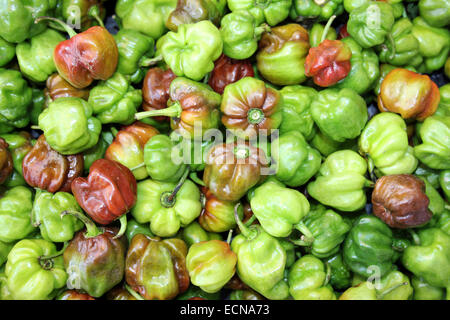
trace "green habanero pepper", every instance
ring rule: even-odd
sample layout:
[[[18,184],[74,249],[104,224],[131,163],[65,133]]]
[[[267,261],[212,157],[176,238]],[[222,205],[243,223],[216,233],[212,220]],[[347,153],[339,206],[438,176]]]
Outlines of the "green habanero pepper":
[[[32,198],[32,192],[27,187],[21,186],[17,186],[6,191],[0,200],[0,241],[7,242],[7,243],[22,239],[28,236],[34,229],[34,228],[31,222]]]
[[[296,187],[306,184],[318,171],[321,164],[321,155],[317,150],[309,146],[301,133],[297,131],[291,131],[282,135],[272,142],[272,164],[275,163],[276,168],[276,178],[280,181],[291,187]]]
[[[450,115],[450,83],[444,85],[439,88],[440,95],[440,99],[439,103],[438,108],[433,115],[437,115],[449,117]]]
[[[450,236],[440,229],[436,228],[430,228],[428,229],[420,230],[414,240],[415,245],[409,246],[404,252],[401,260],[403,265],[417,277],[421,277],[432,286],[449,289],[450,283]]]
[[[8,256],[8,260],[6,264],[5,272],[7,279],[7,286],[15,300],[46,300],[51,299],[55,296],[60,288],[64,287],[67,277],[64,267],[63,258],[60,253],[57,252],[54,244],[48,241],[40,239],[26,239],[20,241],[13,247]]]
[[[56,6],[57,1],[51,0],[3,0],[0,9],[0,36],[8,42],[19,43],[44,31],[46,27],[46,22],[41,22],[35,25],[35,18],[42,16],[51,16]]]
[[[415,171],[418,161],[414,155],[413,148],[408,145],[408,139],[405,122],[398,114],[387,112],[382,112],[374,116],[366,125],[359,138],[359,145],[360,153],[367,156],[369,164],[369,171],[372,172],[374,166],[379,170],[381,175],[402,174],[409,174]]]
[[[7,242],[0,241],[0,268],[7,260],[7,258],[9,253],[13,247],[14,246],[14,242],[10,243],[5,243]],[[1,293],[0,296],[1,298]]]
[[[138,82],[142,81],[145,74],[144,70],[141,68],[141,64],[147,59],[154,57],[154,47],[155,43],[154,39],[135,30],[127,29],[122,29],[114,36],[118,48],[119,58],[117,68],[117,72],[133,79],[134,75],[139,72],[140,77]]]
[[[48,107],[43,111],[39,117],[39,126],[43,132],[49,145],[56,151],[65,155],[75,154],[87,150],[96,144],[98,141],[101,130],[101,122],[96,118],[92,116],[93,110],[91,104],[80,98],[68,97],[59,98],[51,102]]]
[[[53,59],[53,53],[57,45],[66,39],[62,34],[52,29],[48,29],[43,32],[31,38],[30,40],[19,43],[16,48],[16,54],[20,69],[23,75],[35,82],[44,82],[53,73],[57,71]]]
[[[384,43],[379,46],[381,50],[379,54],[380,62],[387,63],[397,66],[410,66],[417,67],[424,61],[419,51],[419,43],[412,33],[413,25],[411,21],[407,18],[401,18],[394,23],[393,27]]]
[[[8,64],[15,56],[15,44],[9,42],[0,37],[0,67],[2,67]]]
[[[220,233],[210,232],[206,231],[197,221],[193,221],[193,222],[186,226],[179,232],[178,237],[182,239],[187,245],[189,247],[196,243],[213,240],[222,240]]]
[[[281,300],[286,299],[289,295],[289,287],[285,280],[285,271],[287,255],[285,250],[277,238],[273,237],[266,232],[258,225],[252,225],[248,228],[237,218],[237,212],[235,212],[235,218],[241,232],[242,233],[235,237],[230,246],[237,256],[237,273],[240,279],[250,287],[268,299],[277,300]]]
[[[338,252],[325,260],[324,262],[329,266],[331,270],[330,283],[334,289],[341,290],[348,288],[351,284],[351,272],[347,265],[344,262],[342,256],[342,252]]]
[[[443,192],[447,201],[450,201],[450,170],[448,169],[449,170],[444,170],[439,173],[439,182],[441,189]]]
[[[316,99],[311,104],[311,113],[315,122],[320,129],[322,133],[328,136],[332,139],[339,142],[343,142],[348,139],[352,139],[358,137],[363,129],[368,119],[367,107],[363,98],[357,94],[357,92],[350,88],[336,89],[326,89],[319,92]]]
[[[227,2],[229,9],[233,12],[239,10],[248,10],[256,19],[260,23],[266,21],[270,26],[274,26],[278,24],[284,20],[288,17],[290,8],[291,8],[292,0],[228,0]]]
[[[373,92],[377,97],[380,93],[381,85],[384,79],[389,72],[393,70],[398,68],[398,67],[388,64],[380,64],[379,71],[379,77],[374,88]],[[409,70],[410,71],[417,72],[417,71],[414,67],[410,66],[406,66],[402,68]]]
[[[281,136],[282,135],[287,132],[293,131],[297,131],[303,134],[303,135],[308,141],[315,135],[314,121],[312,118],[310,106],[312,102],[317,97],[317,92],[314,88],[298,85],[293,86],[285,86],[280,91],[282,98],[281,113],[282,111],[282,121],[279,128]]]
[[[336,300],[336,296],[333,291],[333,289],[329,283],[330,278],[329,271],[322,261],[312,255],[305,255],[295,262],[289,271],[288,277],[289,281],[290,293],[295,300]]]
[[[132,208],[131,213],[138,223],[150,223],[150,229],[156,236],[167,237],[174,236],[181,227],[185,227],[200,215],[201,211],[200,192],[195,184],[189,180],[185,180],[188,170],[185,173],[178,184],[160,182],[148,179],[142,181],[137,184],[137,200],[135,206]]]
[[[113,123],[117,123],[125,125],[131,124],[134,120],[134,115],[142,103],[142,93],[140,89],[135,89],[130,84],[129,80],[123,75],[117,72],[106,81],[101,81],[90,91],[88,103],[92,106],[93,112],[98,120],[100,120],[102,124]]]
[[[322,41],[323,34],[325,31],[326,27],[319,23],[315,23],[311,28],[309,31],[310,46],[313,47],[317,47]],[[324,39],[332,40],[336,40],[337,38],[337,34],[335,29],[329,26],[329,27],[325,36]],[[327,2],[330,3],[331,1]]]
[[[370,1],[351,11],[347,25],[347,32],[354,38],[356,42],[364,48],[372,47],[383,43],[391,30],[395,20],[392,8],[390,4],[386,2],[376,1]]]
[[[308,239],[311,233],[303,226],[302,220],[309,211],[310,207],[309,202],[303,194],[296,190],[282,186],[278,183],[272,181],[268,181],[255,189],[252,197],[250,203],[253,213],[256,217],[264,230],[272,236],[277,237],[286,237],[292,232],[293,228],[299,229]]]
[[[214,67],[214,61],[220,57],[223,47],[222,35],[215,25],[208,20],[192,24],[180,25],[177,32],[169,32],[157,41],[157,50],[170,68],[177,76],[184,76],[194,80],[198,81],[204,78],[206,74],[212,71]]]
[[[434,27],[444,27],[450,24],[450,0],[419,0],[418,6],[421,17],[430,25]]]
[[[149,237],[154,237],[154,236],[149,229],[148,226],[138,223],[135,219],[131,219],[127,221],[127,223],[126,236],[128,240],[128,244],[129,242],[130,244],[133,238],[136,234],[142,234]]]
[[[231,58],[240,60],[249,58],[258,50],[258,41],[260,40],[262,33],[269,31],[271,29],[265,24],[258,25],[256,20],[250,12],[243,10],[239,10],[228,14],[222,19],[220,31],[223,39],[223,51],[225,55]]]
[[[138,31],[155,39],[159,38],[168,30],[165,24],[171,12],[176,9],[177,0],[119,0],[116,4],[115,11],[121,22],[124,29],[129,29]]]
[[[343,0],[330,0],[326,1],[320,0],[294,0],[290,12],[290,18],[300,22],[307,19],[313,19],[319,21],[327,20],[333,15],[339,16],[344,10],[343,4]]]
[[[350,59],[351,69],[348,75],[337,83],[334,87],[341,88],[349,88],[354,90],[361,95],[365,93],[374,87],[380,75],[379,61],[377,55],[372,48],[363,49],[351,36],[339,40],[343,42],[350,48],[352,54]]]
[[[420,126],[419,133],[422,143],[414,147],[414,155],[424,164],[431,168],[445,170],[450,169],[450,117],[440,116],[433,115],[433,116],[426,118],[422,125]]]
[[[61,218],[61,213],[65,211],[81,211],[81,209],[73,195],[66,192],[57,192],[54,194],[43,190],[37,189],[32,211],[32,218],[35,226],[39,226],[41,234],[44,240],[55,242],[65,242],[71,240],[74,236],[75,232],[83,228],[83,223],[75,217],[68,215]]]
[[[419,277],[413,276],[411,281],[414,291],[413,300],[445,300],[445,289],[433,286],[427,283],[423,278]]]
[[[369,187],[374,184],[363,176],[367,171],[367,165],[365,160],[355,152],[351,150],[341,150],[330,154],[322,164],[315,181],[311,182],[307,185],[307,190],[310,195],[321,203],[332,207],[342,211],[356,211],[364,207],[366,203],[366,197],[364,187]]]
[[[176,300],[194,300],[200,298],[200,300],[220,300],[221,296],[220,291],[215,293],[208,293],[204,291],[198,287],[191,284],[188,289],[188,290],[181,294],[177,296]]]
[[[372,215],[362,214],[354,223],[344,242],[343,251],[343,255],[344,261],[353,272],[364,277],[368,277],[376,273],[378,276],[382,277],[392,270],[395,253],[393,246],[393,235],[391,229],[380,219]]]
[[[102,131],[100,135],[99,139],[96,145],[87,150],[83,152],[84,166],[84,172],[88,172],[90,167],[96,160],[104,158],[105,153],[107,149],[114,139],[114,137],[112,133],[108,131]]]
[[[29,110],[32,103],[32,91],[25,80],[22,77],[22,75],[19,71],[0,68],[0,133],[6,133],[11,131],[15,128],[22,128],[28,125],[30,120]]]
[[[17,133],[3,134],[0,136],[9,144],[8,149],[10,152],[12,157],[14,170],[18,172],[21,175],[23,175],[22,166],[23,160],[26,155],[30,152],[36,140],[32,140],[30,135],[28,132],[22,131]]]

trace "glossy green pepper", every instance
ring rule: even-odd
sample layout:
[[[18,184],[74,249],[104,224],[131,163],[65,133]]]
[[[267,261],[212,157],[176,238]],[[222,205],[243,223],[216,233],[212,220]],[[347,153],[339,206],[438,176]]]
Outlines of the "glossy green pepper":
[[[264,230],[271,235],[275,237],[287,237],[292,231],[295,228],[309,235],[309,232],[304,227],[302,220],[309,211],[310,207],[309,202],[303,194],[296,190],[285,187],[273,181],[268,181],[255,189],[254,194],[250,201],[251,209]]]
[[[326,89],[319,92],[316,99],[311,104],[311,113],[314,120],[321,132],[328,136],[335,141],[342,142],[348,139],[352,139],[359,136],[367,121],[368,117],[367,107],[364,100],[357,92],[350,88],[336,89]]]
[[[289,292],[295,300],[337,300],[329,281],[330,279],[327,273],[325,264],[320,260],[312,255],[305,255],[295,262],[289,271],[288,278],[290,287]]]
[[[425,72],[429,73],[438,70],[444,66],[450,50],[450,31],[444,28],[435,28],[428,25],[422,17],[416,17],[413,21],[413,25],[412,33],[419,43],[419,51],[424,59],[424,63],[418,68],[419,72]]]
[[[3,265],[7,260],[8,255],[12,248],[13,248],[14,244],[12,241],[12,243],[8,243],[1,241],[0,242],[0,267],[3,266]]]
[[[177,296],[176,300],[192,300],[198,298],[205,300],[220,300],[220,291],[215,293],[208,293],[204,291],[198,287],[191,284],[188,289],[188,290],[181,294]]]
[[[65,211],[81,211],[81,209],[73,195],[66,192],[57,192],[54,194],[43,190],[37,189],[32,211],[32,218],[35,226],[39,226],[43,239],[53,242],[65,242],[71,240],[73,237],[75,232],[79,230],[83,227],[83,223],[75,217],[68,215],[61,218],[61,213]]]
[[[8,42],[19,43],[44,31],[46,27],[46,22],[41,22],[36,25],[34,21],[37,17],[44,16],[51,16],[56,6],[57,1],[51,0],[4,0],[0,8],[0,36]]]
[[[57,290],[63,287],[66,283],[67,277],[64,267],[63,259],[61,255],[55,257],[57,253],[55,245],[48,241],[40,239],[27,239],[20,241],[13,247],[8,256],[8,260],[6,264],[5,272],[7,279],[7,285],[14,299],[19,300],[46,300],[51,299],[57,294]]]
[[[299,131],[308,141],[315,135],[314,125],[314,121],[312,118],[310,107],[312,102],[317,96],[317,92],[314,88],[297,85],[295,86],[285,86],[280,92],[282,96],[282,103],[281,107],[282,117],[282,121],[279,129],[281,135],[290,131]]]
[[[413,300],[444,300],[445,296],[445,289],[433,286],[427,283],[423,278],[419,277],[413,276],[411,281],[414,291]]]
[[[321,163],[321,156],[319,152],[308,145],[301,133],[297,131],[291,131],[282,135],[271,143],[271,149],[275,152],[272,152],[272,165],[275,161],[276,167],[276,178],[280,181],[291,187],[298,187],[308,182],[319,170]]]
[[[179,189],[174,189],[178,186],[173,183],[165,183],[148,179],[137,183],[137,200],[135,206],[132,208],[131,213],[138,223],[150,223],[150,229],[156,236],[167,237],[175,235],[181,227],[185,227],[200,215],[201,209],[200,192],[195,184],[189,180],[184,181]],[[176,196],[171,197],[175,190]]]
[[[419,133],[422,143],[414,147],[414,154],[419,160],[430,168],[443,170],[450,169],[450,117],[439,116],[433,115],[433,116],[426,118],[422,125],[420,126]]]
[[[190,24],[205,20],[209,20],[218,26],[225,10],[226,4],[226,0],[178,0],[176,9],[169,15],[165,25],[172,31],[177,31],[179,25],[184,24]]]
[[[439,228],[442,230],[448,235],[450,235],[450,211],[447,209],[445,209],[440,215],[437,220],[437,224],[434,226]]]
[[[223,39],[223,51],[226,56],[235,59],[246,59],[252,56],[256,51],[258,47],[258,41],[263,33],[271,29],[265,24],[258,25],[256,20],[252,14],[248,11],[240,10],[228,14],[222,18],[220,31]]]
[[[101,130],[101,122],[96,118],[92,116],[93,110],[92,106],[84,100],[80,98],[71,97],[59,98],[50,103],[48,107],[43,111],[39,117],[39,126],[44,133],[48,144],[56,151],[62,154],[75,154],[87,150],[96,144],[98,141]]]
[[[37,125],[38,123],[38,118],[40,114],[46,106],[46,103],[48,103],[44,90],[43,90],[36,88],[32,88],[32,103],[30,113],[30,121],[33,125]]]
[[[143,234],[149,237],[154,237],[154,236],[149,229],[148,226],[138,223],[135,219],[131,219],[127,221],[127,223],[126,236],[128,240],[128,243],[132,243],[131,242],[133,238],[136,234]]]
[[[327,1],[313,0],[294,0],[290,12],[290,18],[299,21],[306,19],[314,19],[320,21],[327,20],[333,15],[339,15],[343,12],[344,8],[342,4],[344,0],[331,0]]]
[[[347,31],[355,40],[360,45],[364,48],[372,47],[376,45],[382,44],[393,26],[395,18],[394,17],[392,8],[390,4],[386,2],[376,1],[371,1],[358,7],[351,11],[347,25]]]
[[[278,24],[284,20],[288,17],[290,8],[291,6],[292,0],[228,0],[227,2],[228,6],[231,11],[244,10],[248,10],[256,19],[260,23],[266,21],[269,25],[274,26]]]
[[[223,47],[222,35],[215,25],[208,20],[190,24],[180,25],[177,32],[169,32],[158,40],[157,45],[157,50],[162,56],[164,60],[173,72],[178,76],[184,76],[197,81],[201,80],[207,73],[212,71],[214,67],[214,62],[221,55]]]
[[[189,273],[190,280],[194,285],[198,286],[204,291],[208,293],[214,293],[220,291],[225,284],[232,278],[235,273],[235,269],[237,261],[237,256],[231,249],[227,242],[216,240],[210,240],[197,243],[190,246],[186,259],[186,266]]]
[[[429,24],[434,27],[444,27],[450,24],[450,0],[419,0],[418,6],[421,17]]]
[[[145,74],[144,70],[141,68],[141,64],[147,59],[153,57],[154,53],[154,46],[155,42],[154,39],[135,30],[127,29],[122,29],[114,36],[118,48],[119,58],[116,71],[121,74],[128,76],[134,80],[137,74],[140,76],[136,78],[137,82],[141,82]]]
[[[316,132],[310,142],[311,146],[318,150],[322,155],[326,157],[335,152],[341,149],[346,149],[357,150],[357,142],[355,148],[355,140],[349,140],[342,143],[338,142],[323,134],[320,130],[316,129]]]
[[[348,288],[351,284],[351,272],[346,264],[344,263],[341,252],[338,252],[325,260],[324,262],[328,265],[331,270],[330,283],[332,287],[338,290],[342,290]]]
[[[15,44],[9,42],[0,37],[0,67],[2,67],[9,63],[14,57],[15,55]]]
[[[176,145],[170,137],[162,134],[158,134],[149,139],[144,148],[144,161],[148,173],[152,179],[167,182],[174,182],[178,181],[186,170],[187,166],[182,160],[182,150],[175,148]],[[173,157],[178,155],[178,158]]]
[[[312,47],[317,47],[321,42],[323,34],[325,31],[325,26],[319,23],[315,23],[311,28],[309,31],[309,35],[310,45]],[[324,38],[325,41],[325,39],[332,40],[336,40],[337,38],[337,34],[335,29],[331,27],[330,27],[327,32],[327,33]],[[332,1],[327,2],[331,4]]]
[[[130,29],[138,31],[157,40],[168,30],[165,24],[171,12],[176,9],[177,0],[119,0],[116,4],[115,11],[117,15],[121,20],[121,23],[124,29]]]
[[[0,68],[0,133],[4,133],[12,131],[15,128],[22,128],[28,125],[30,120],[29,111],[32,101],[32,90],[24,79],[19,71]]]
[[[27,132],[23,131],[18,133],[2,134],[1,137],[9,144],[8,149],[10,152],[12,157],[14,170],[21,175],[23,174],[22,165],[24,158],[31,149],[35,142]]]
[[[113,123],[117,123],[125,125],[131,124],[134,120],[134,115],[142,103],[142,93],[140,89],[136,89],[130,85],[130,83],[124,75],[116,72],[112,77],[105,81],[101,81],[90,91],[88,103],[92,106],[93,112],[98,120],[100,120],[102,124]]]
[[[439,88],[440,96],[440,101],[438,107],[438,108],[434,114],[435,115],[447,116],[448,118],[450,115],[450,83],[444,85]]]
[[[16,48],[16,54],[21,71],[24,76],[36,82],[44,82],[53,73],[57,71],[53,59],[53,53],[56,46],[61,42],[65,40],[64,36],[58,32],[52,29],[48,29],[37,35],[32,37],[29,41],[25,41],[18,44]]]
[[[428,181],[433,187],[434,188],[439,188],[440,184],[439,183],[439,171],[434,169],[432,169],[422,164],[420,164],[415,171],[414,174],[415,175],[424,179]]]
[[[419,178],[425,183],[425,193],[427,197],[429,200],[428,209],[432,212],[433,216],[432,220],[436,220],[443,212],[445,208],[445,204],[443,199],[440,194],[427,180],[422,177]]]
[[[193,222],[183,228],[181,232],[180,231],[181,239],[187,244],[188,248],[194,244],[206,241],[215,240],[223,240],[219,233],[209,232],[202,228],[202,227],[197,221],[193,221]]]
[[[281,300],[286,299],[289,295],[289,287],[284,278],[285,274],[286,260],[286,251],[277,238],[273,237],[266,232],[258,225],[253,225],[247,227],[235,216],[235,217],[241,233],[232,240],[231,247],[236,254],[238,259],[237,268],[237,273],[240,279],[251,288],[269,299],[276,300]]]
[[[347,233],[351,229],[351,224],[347,221],[339,214],[329,209],[327,210],[323,205],[317,205],[312,208],[303,220],[305,225],[311,233],[313,237],[313,241],[309,244],[307,246],[306,250],[319,258],[326,258],[338,252],[340,245],[344,240]]]
[[[404,252],[401,260],[403,265],[417,277],[421,277],[432,286],[449,289],[450,283],[450,236],[440,229],[436,228],[431,228],[418,231],[418,238],[415,240],[416,244],[408,247]]]
[[[450,201],[450,170],[444,170],[440,172],[439,177],[439,183],[442,190],[444,194],[447,201]]]
[[[84,172],[88,172],[90,167],[96,160],[104,158],[105,153],[109,145],[113,142],[114,138],[113,133],[106,131],[102,131],[100,135],[99,139],[96,145],[87,150],[83,152],[84,166]]]
[[[393,235],[391,229],[380,219],[372,215],[362,214],[354,223],[344,242],[343,251],[343,255],[344,261],[353,272],[364,277],[368,277],[374,274],[382,277],[388,273],[392,269],[395,256],[395,252],[393,246]]]
[[[380,75],[378,55],[377,55],[372,48],[363,49],[352,37],[346,37],[340,40],[346,44],[350,49],[352,53],[350,60],[351,65],[351,69],[348,75],[334,86],[340,88],[350,88],[354,90],[360,95],[365,93],[374,87]]]
[[[364,187],[373,186],[372,182],[364,177],[367,170],[367,165],[364,159],[355,152],[350,150],[340,150],[329,155],[321,166],[315,181],[311,182],[307,185],[307,190],[310,195],[321,203],[332,207],[342,211],[356,211],[364,207],[366,203],[366,196],[364,191]]]
[[[0,241],[7,242],[7,243],[22,239],[29,235],[34,229],[34,228],[31,222],[32,198],[32,192],[27,187],[21,186],[17,186],[6,191],[0,200]]]
[[[383,175],[400,174],[408,174],[414,172],[417,166],[418,162],[414,154],[413,148],[408,145],[408,139],[405,121],[397,114],[386,112],[382,112],[374,116],[366,125],[359,138],[359,145],[360,153],[366,156],[369,160],[369,171],[372,172],[374,165]]]
[[[412,33],[413,25],[411,21],[407,18],[401,18],[395,22],[392,29],[388,35],[388,37],[384,43],[380,47],[381,50],[379,54],[380,62],[387,63],[397,66],[407,66],[405,65],[416,67],[420,65],[423,61],[423,59],[419,52],[419,43]]]

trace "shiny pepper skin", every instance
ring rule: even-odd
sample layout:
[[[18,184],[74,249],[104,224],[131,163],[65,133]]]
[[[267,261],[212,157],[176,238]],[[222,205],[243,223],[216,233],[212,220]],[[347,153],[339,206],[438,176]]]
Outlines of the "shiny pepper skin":
[[[440,98],[439,90],[436,84],[432,81],[428,75],[424,75],[405,69],[397,68],[388,73],[381,84],[380,93],[378,96],[378,107],[381,112],[388,111],[398,113],[405,119],[416,118],[419,122],[424,120],[435,112],[439,104]]]
[[[223,94],[225,87],[230,84],[236,82],[241,79],[245,77],[254,77],[254,71],[251,62],[248,60],[237,60],[230,58],[223,54],[222,54],[220,58],[215,61],[215,65],[210,77],[208,83],[214,91],[220,94]]]
[[[113,37],[106,28],[95,26],[60,43],[56,47],[54,53],[54,61],[59,74],[73,86],[77,88],[84,88],[88,86],[95,80],[107,80],[116,70],[119,55],[117,46]]]
[[[13,169],[13,162],[11,154],[8,149],[8,143],[2,138],[0,138],[0,184],[2,184],[9,176],[12,173]]]
[[[57,73],[55,73],[48,77],[46,83],[46,88],[44,91],[46,98],[52,101],[58,98],[65,97],[76,97],[81,98],[87,101],[89,97],[89,89],[79,89],[74,87]]]
[[[67,290],[57,297],[57,300],[96,300],[93,297],[85,293],[80,292],[76,290]]]
[[[425,193],[425,184],[418,178],[411,175],[404,174],[400,175],[392,175],[384,176],[377,180],[372,195],[373,213],[392,228],[407,228],[416,227],[424,224],[431,219],[432,214],[428,208],[429,200]]]
[[[316,47],[310,48],[309,53],[305,61],[305,76],[313,77],[314,83],[322,87],[327,87],[335,84],[339,81],[347,76],[351,68],[350,59],[352,54],[350,49],[346,45],[345,43],[338,40],[328,40],[326,39]]]
[[[172,299],[187,290],[189,286],[189,275],[186,266],[187,247],[183,240],[177,239],[161,239],[148,237],[142,234],[136,234],[130,244],[126,259],[126,267],[125,278],[126,282],[146,300],[154,300],[152,299],[165,300]]]
[[[79,177],[72,182],[72,191],[79,204],[89,215],[95,222],[106,225],[109,224],[130,210],[134,205],[136,201],[136,193],[137,187],[136,180],[130,170],[123,165],[117,162],[105,159],[99,159],[94,162],[90,168],[88,178]]]
[[[63,155],[52,149],[46,141],[45,136],[42,134],[37,140],[37,142],[23,160],[22,167],[24,179],[30,186],[49,191],[53,193],[58,191],[71,192],[71,182],[82,174],[84,166],[83,156],[81,154],[69,155]]]
[[[172,81],[177,77],[170,69],[164,70],[160,68],[156,67],[148,70],[146,75],[142,86],[143,102],[143,110],[147,111],[163,109],[167,107],[167,103],[170,97],[170,85]],[[168,120],[168,117],[155,117],[156,120],[161,121]]]

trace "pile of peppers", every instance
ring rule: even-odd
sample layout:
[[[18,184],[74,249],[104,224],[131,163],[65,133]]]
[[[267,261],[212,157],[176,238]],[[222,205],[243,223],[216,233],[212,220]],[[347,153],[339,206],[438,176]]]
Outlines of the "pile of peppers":
[[[450,0],[113,0],[5,0],[0,2],[0,300],[223,300],[450,300],[450,6]]]

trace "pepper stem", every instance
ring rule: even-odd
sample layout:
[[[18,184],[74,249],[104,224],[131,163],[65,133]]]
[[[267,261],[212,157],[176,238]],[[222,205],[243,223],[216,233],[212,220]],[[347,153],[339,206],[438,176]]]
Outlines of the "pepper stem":
[[[255,28],[254,35],[255,38],[258,39],[259,39],[262,34],[266,32],[270,32],[271,31],[271,27],[268,24],[264,23],[259,26]]]
[[[327,284],[330,282],[331,278],[331,268],[328,262],[326,262],[326,276],[325,281],[323,286],[329,285]]]
[[[105,28],[104,24],[99,15],[100,14],[99,7],[96,5],[93,6],[92,5],[88,11],[88,15],[92,17],[98,22],[101,27]]]
[[[229,244],[230,244],[232,238],[233,230],[234,229],[230,229],[228,234],[226,242]]]
[[[256,216],[253,214],[245,223],[245,224],[247,227],[251,225],[256,219]]]
[[[49,20],[57,23],[58,24],[69,34],[70,38],[78,34],[73,30],[73,29],[61,20],[53,17],[47,16],[42,16],[35,19],[34,22],[36,24],[40,22],[45,20]]]
[[[61,217],[62,217],[69,214],[70,215],[74,216],[83,222],[83,223],[86,227],[87,230],[85,234],[84,233],[85,238],[92,238],[102,234],[104,232],[98,228],[97,227],[94,222],[82,213],[77,211],[66,210],[61,213]]]
[[[295,229],[299,230],[302,234],[302,235],[299,240],[296,240],[290,239],[291,242],[300,246],[309,246],[313,243],[314,239],[314,237],[310,230],[307,227],[301,220],[300,222],[293,226]]]
[[[323,42],[325,40],[332,23],[336,18],[336,15],[332,15],[327,22],[322,33],[321,39],[320,42]],[[321,1],[324,2],[326,1]]]
[[[191,172],[189,176],[192,181],[201,186],[206,186],[204,182],[198,177],[197,172]]]
[[[413,230],[411,229],[407,229],[411,236],[415,245],[419,246],[421,243],[420,238],[417,233]]]
[[[112,128],[110,130],[114,137],[116,137],[119,131],[114,127],[110,127]]]
[[[143,162],[138,165],[132,168],[130,168],[130,171],[134,172],[133,171],[141,168],[145,166],[145,162]]]
[[[127,227],[127,219],[126,214],[123,214],[119,219],[120,223],[120,227],[119,232],[112,238],[115,239],[119,238],[125,234]]]
[[[38,259],[39,263],[43,269],[48,270],[52,269],[54,264],[52,259],[53,259],[62,255],[67,247],[69,243],[67,242],[65,242],[63,248],[54,254],[47,256],[40,256]]]
[[[174,118],[180,117],[182,110],[180,103],[177,101],[169,107],[163,109],[147,111],[136,113],[134,117],[135,117],[136,120],[140,120],[148,117],[161,116],[176,117]]]
[[[138,300],[145,300],[142,296],[135,291],[127,284],[124,285],[126,289],[132,296]]]
[[[37,125],[31,125],[30,128],[33,129],[37,130],[41,130],[41,128]]]
[[[164,192],[161,196],[161,203],[163,207],[169,208],[171,207],[175,204],[176,196],[178,192],[181,188],[186,180],[188,175],[190,171],[190,167],[188,166],[177,184],[173,190],[173,191]]]
[[[261,109],[257,108],[252,108],[248,111],[247,115],[247,119],[250,124],[258,124],[264,120],[264,113]]]
[[[384,298],[387,295],[393,291],[397,289],[402,286],[407,285],[409,284],[406,282],[401,282],[403,283],[399,283],[391,287],[380,293],[377,293],[377,299],[380,300]]]
[[[158,55],[158,56],[151,58],[144,59],[139,63],[140,67],[147,67],[155,65],[160,62],[163,61],[163,57],[162,55]]]
[[[248,239],[251,239],[255,237],[256,235],[254,231],[257,231],[255,230],[251,230],[239,219],[238,210],[238,209],[241,204],[239,202],[235,205],[234,210],[234,215],[236,223],[237,224],[239,229],[244,236],[245,237]]]

